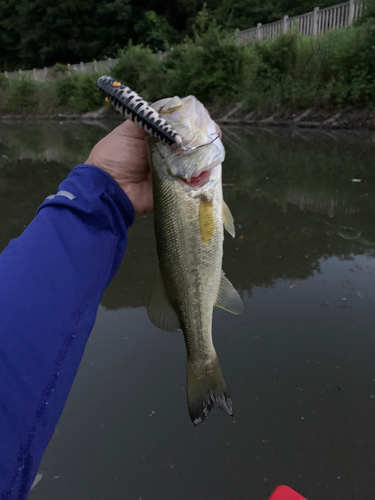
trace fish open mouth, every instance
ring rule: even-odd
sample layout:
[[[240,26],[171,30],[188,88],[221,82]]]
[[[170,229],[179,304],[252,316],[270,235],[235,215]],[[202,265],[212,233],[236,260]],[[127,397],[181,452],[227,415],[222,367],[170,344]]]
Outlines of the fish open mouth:
[[[189,180],[184,178],[180,178],[184,183],[188,185],[194,189],[197,189],[202,187],[209,182],[211,174],[210,171],[203,171],[197,176],[191,177],[191,179]]]

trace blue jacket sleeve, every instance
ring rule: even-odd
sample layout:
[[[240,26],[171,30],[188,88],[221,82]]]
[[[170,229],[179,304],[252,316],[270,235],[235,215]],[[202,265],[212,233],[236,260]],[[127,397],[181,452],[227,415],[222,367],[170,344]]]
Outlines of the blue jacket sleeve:
[[[9,244],[0,256],[0,499],[5,500],[20,500],[26,498],[37,471],[39,463],[57,424],[76,373],[90,332],[94,324],[97,311],[103,292],[115,274],[121,262],[127,244],[127,230],[134,220],[133,206],[118,184],[104,171],[89,165],[78,165],[59,187],[58,193],[47,198],[38,210],[36,217],[20,236]]]

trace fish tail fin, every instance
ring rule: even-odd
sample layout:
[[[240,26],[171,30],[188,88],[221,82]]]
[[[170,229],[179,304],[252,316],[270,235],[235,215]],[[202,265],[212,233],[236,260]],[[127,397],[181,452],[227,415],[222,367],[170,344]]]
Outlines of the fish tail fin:
[[[222,373],[218,358],[215,354],[214,360],[209,364],[203,367],[195,365],[188,357],[187,362],[187,400],[190,417],[195,426],[202,422],[211,410],[213,406],[215,406],[226,411],[229,415],[233,416],[233,407],[228,388]]]

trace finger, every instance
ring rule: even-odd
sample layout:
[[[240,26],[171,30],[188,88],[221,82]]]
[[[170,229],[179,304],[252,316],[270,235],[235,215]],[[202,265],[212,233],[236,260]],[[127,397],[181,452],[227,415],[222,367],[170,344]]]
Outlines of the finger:
[[[124,136],[134,139],[144,139],[144,135],[145,133],[143,129],[139,126],[130,120],[127,120],[114,129],[113,133],[117,135]]]

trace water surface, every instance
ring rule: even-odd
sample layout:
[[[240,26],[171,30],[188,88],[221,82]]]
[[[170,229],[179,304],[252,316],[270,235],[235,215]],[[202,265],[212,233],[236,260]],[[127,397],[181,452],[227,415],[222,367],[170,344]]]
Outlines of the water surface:
[[[266,500],[277,485],[288,484],[310,500],[349,500],[375,498],[374,466],[375,376],[374,352],[375,244],[375,134],[347,132],[332,133],[270,129],[229,129],[223,131],[244,150],[238,155],[227,146],[227,158],[223,169],[224,195],[236,222],[237,238],[225,237],[223,270],[242,296],[246,310],[238,317],[221,310],[214,310],[214,342],[234,400],[235,418],[231,418],[218,409],[212,412],[203,424],[194,429],[187,412],[185,390],[185,349],[182,334],[162,332],[149,322],[146,309],[157,261],[154,242],[152,216],[138,219],[129,232],[129,244],[122,267],[105,294],[75,382],[63,414],[40,468],[43,478],[30,495],[30,500],[160,500]],[[0,124],[0,248],[21,232],[45,197],[52,193],[73,166],[86,158],[92,145],[114,126],[59,123],[23,124]]]

